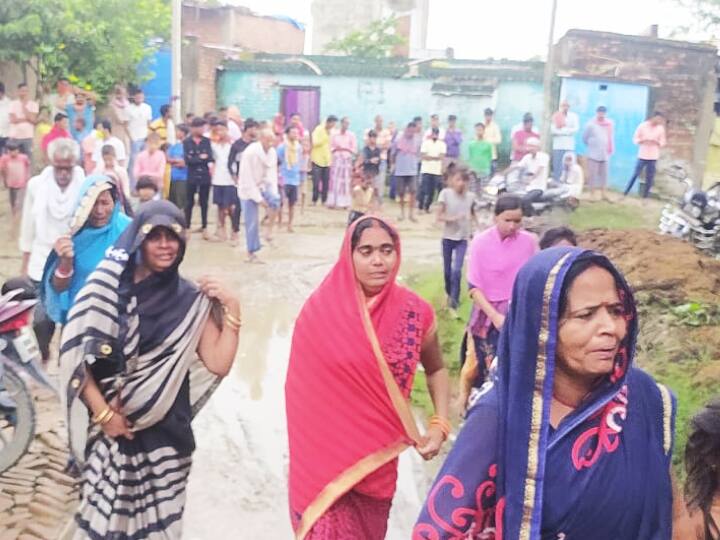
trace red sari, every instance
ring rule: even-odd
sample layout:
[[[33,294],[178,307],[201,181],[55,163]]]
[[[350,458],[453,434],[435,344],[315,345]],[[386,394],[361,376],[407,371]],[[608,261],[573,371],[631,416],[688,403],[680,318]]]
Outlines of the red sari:
[[[413,380],[423,343],[434,333],[434,315],[432,307],[412,292],[396,283],[400,260],[400,248],[397,244],[398,260],[390,279],[381,293],[368,302],[355,276],[352,259],[351,240],[353,231],[364,218],[354,223],[347,232],[338,262],[303,307],[296,323],[285,390],[290,452],[289,485],[291,518],[297,539],[329,540],[338,538],[371,540],[384,538],[391,501],[395,491],[397,475],[397,457],[405,448],[418,444],[420,437],[408,403]]]

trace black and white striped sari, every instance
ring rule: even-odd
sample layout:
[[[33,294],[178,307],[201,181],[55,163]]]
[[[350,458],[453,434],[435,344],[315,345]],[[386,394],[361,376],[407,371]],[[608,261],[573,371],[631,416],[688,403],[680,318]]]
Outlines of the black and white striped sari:
[[[144,205],[131,225],[92,274],[78,296],[63,332],[60,362],[68,376],[66,393],[70,442],[74,457],[82,467],[83,483],[81,504],[68,539],[178,539],[181,535],[186,483],[190,470],[194,442],[190,421],[220,381],[200,361],[196,349],[210,312],[210,300],[193,285],[179,276],[178,267],[184,253],[184,221],[179,211],[170,203],[159,201]],[[139,283],[133,283],[133,272],[141,243],[155,226],[164,226],[175,232],[181,240],[181,249],[174,267],[160,274],[153,274]],[[134,439],[110,438],[96,426],[89,426],[87,408],[80,398],[86,379],[87,369],[91,372],[108,403],[119,400],[122,411],[133,426]]]

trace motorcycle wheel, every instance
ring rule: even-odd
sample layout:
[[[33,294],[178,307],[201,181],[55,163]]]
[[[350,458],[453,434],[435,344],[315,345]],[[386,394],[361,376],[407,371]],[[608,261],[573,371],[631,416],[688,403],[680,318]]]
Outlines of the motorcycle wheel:
[[[16,405],[15,411],[10,411],[0,408],[0,473],[4,472],[15,464],[26,452],[33,438],[35,429],[35,413],[32,397],[27,387],[16,371],[5,364],[2,383]]]

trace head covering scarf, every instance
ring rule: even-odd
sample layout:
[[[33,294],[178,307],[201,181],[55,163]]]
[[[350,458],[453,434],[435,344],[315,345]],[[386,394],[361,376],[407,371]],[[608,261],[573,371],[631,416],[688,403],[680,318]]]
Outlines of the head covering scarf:
[[[520,230],[514,236],[502,239],[496,225],[481,233],[477,234],[471,243],[468,271],[468,279],[472,286],[480,289],[488,300],[492,302],[505,301],[510,299],[515,278],[520,269],[538,250],[537,240],[534,235],[526,231]]]
[[[625,279],[604,256],[577,248],[551,248],[536,255],[519,273],[514,288],[510,311],[502,332],[499,348],[497,377],[470,412],[466,423],[436,480],[414,531],[413,540],[465,537],[512,540],[533,540],[563,538],[612,538],[616,540],[656,539],[670,540],[672,522],[672,492],[669,473],[675,403],[669,391],[632,365],[638,330],[635,302]],[[628,322],[627,334],[620,346],[612,372],[554,430],[549,423],[557,352],[560,297],[569,270],[576,261],[588,258],[613,273]]]
[[[59,264],[59,258],[55,250],[51,251],[46,263],[41,284],[40,293],[41,300],[50,318],[54,321],[63,325],[66,321],[68,312],[77,294],[84,285],[89,275],[103,258],[107,249],[111,247],[131,221],[122,211],[122,205],[116,183],[110,177],[100,174],[88,176],[80,189],[72,219],[70,233],[72,237],[74,252],[74,269],[69,289],[58,293],[52,284],[53,275]],[[113,211],[107,223],[100,227],[92,227],[89,223],[89,217],[100,194],[107,191],[111,192],[115,202]]]
[[[185,252],[185,222],[181,211],[169,201],[150,201],[141,206],[135,218],[88,279],[78,294],[63,332],[60,353],[71,450],[76,461],[82,462],[87,437],[88,410],[79,398],[85,386],[87,369],[92,371],[106,400],[120,399],[123,410],[137,432],[152,426],[164,419],[188,373],[190,378],[190,399],[194,415],[206,401],[220,380],[208,371],[195,352],[210,309],[210,301],[191,283],[180,277],[178,269]],[[180,238],[180,249],[173,266],[162,272],[152,274],[138,283],[134,283],[134,270],[141,261],[141,245],[155,227],[166,227]]]
[[[406,364],[393,365],[390,355],[385,355],[386,344],[402,335],[419,352],[423,338],[420,328],[433,326],[432,316],[416,305],[425,303],[413,293],[395,283],[400,263],[400,244],[396,239],[398,259],[387,284],[380,293],[368,302],[355,276],[351,240],[356,228],[373,216],[358,219],[347,231],[339,259],[329,274],[304,305],[296,323],[285,389],[290,452],[289,487],[291,517],[297,538],[303,538],[314,524],[335,501],[372,473],[395,459],[401,451],[421,440],[406,399],[412,384],[412,372],[403,371]],[[392,497],[394,478],[391,493],[376,493],[370,485],[364,494],[381,498]],[[415,332],[405,333],[399,324]]]

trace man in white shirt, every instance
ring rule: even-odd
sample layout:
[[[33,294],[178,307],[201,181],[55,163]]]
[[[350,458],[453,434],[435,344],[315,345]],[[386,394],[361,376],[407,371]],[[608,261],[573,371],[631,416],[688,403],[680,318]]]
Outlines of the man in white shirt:
[[[106,145],[111,145],[115,151],[115,156],[117,164],[124,168],[127,168],[127,157],[124,143],[112,134],[112,123],[108,120],[103,120],[101,124],[102,141],[95,145],[92,157],[92,160],[97,166],[103,162],[102,155],[102,147]]]
[[[436,189],[438,190],[442,188],[442,173],[443,163],[446,153],[446,144],[443,140],[439,138],[439,128],[435,127],[431,129],[431,138],[423,141],[421,148],[421,187],[419,201],[419,209],[429,213],[431,205],[434,199]]]
[[[517,166],[521,169],[524,181],[527,182],[526,192],[538,190],[543,192],[547,190],[550,158],[547,153],[540,151],[540,140],[533,137],[526,140],[526,147],[528,152],[520,161]]]
[[[145,141],[148,135],[149,125],[152,120],[152,110],[150,106],[144,102],[144,94],[141,89],[137,89],[133,95],[133,100],[127,108],[128,124],[128,130],[131,141],[131,148],[128,168],[130,175],[132,192],[136,181],[132,173],[135,159],[140,152],[144,149]]]
[[[5,87],[4,83],[0,82],[0,155],[2,155],[9,136],[10,124],[10,116],[9,116],[11,100],[7,96],[5,92]]]
[[[248,257],[247,263],[262,263],[256,254],[261,248],[259,225],[258,206],[266,207],[275,202],[271,194],[263,193],[268,188],[268,176],[273,166],[277,168],[277,159],[273,144],[276,138],[271,128],[265,128],[260,131],[258,141],[250,144],[243,153],[238,176],[238,195],[241,201],[242,215],[244,219]]]
[[[22,254],[22,275],[29,277],[37,287],[40,283],[47,258],[59,238],[69,234],[71,221],[79,190],[84,180],[84,173],[81,167],[75,165],[78,161],[80,153],[79,147],[73,139],[59,138],[51,142],[48,147],[48,154],[51,164],[38,175],[30,179],[26,189],[19,238],[19,247]],[[50,340],[54,331],[54,325],[39,304],[35,311],[35,329],[43,359],[48,357]]]
[[[563,158],[566,152],[575,152],[575,136],[579,129],[579,119],[578,115],[570,110],[570,105],[567,100],[563,100],[560,104],[559,110],[553,115],[551,123],[552,145],[552,173],[554,180],[559,181],[561,175],[563,170]]]

